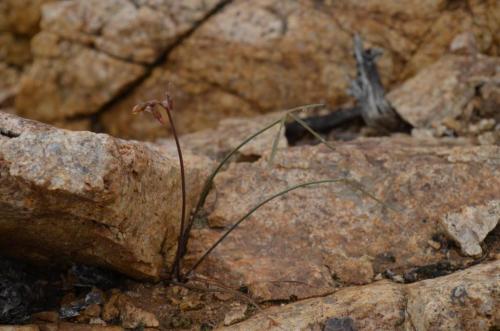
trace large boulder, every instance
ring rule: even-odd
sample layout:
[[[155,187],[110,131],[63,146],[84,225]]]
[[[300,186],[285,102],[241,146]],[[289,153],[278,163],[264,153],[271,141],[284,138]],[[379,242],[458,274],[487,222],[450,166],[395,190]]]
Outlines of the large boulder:
[[[360,183],[365,190],[385,203],[380,203],[345,182],[325,184],[293,191],[264,205],[223,241],[200,267],[199,272],[234,286],[248,286],[252,294],[262,300],[279,300],[323,295],[340,285],[366,284],[383,275],[402,281],[416,281],[428,273],[443,274],[467,265],[484,254],[481,244],[486,235],[495,228],[500,218],[500,147],[463,145],[452,141],[419,140],[398,136],[390,138],[373,138],[344,143],[335,143],[335,152],[323,145],[297,147],[279,150],[273,167],[268,167],[268,154],[255,163],[243,162],[233,164],[216,178],[213,193],[207,205],[208,227],[193,231],[188,265],[199,256],[229,227],[260,201],[292,185],[324,179],[349,178]]]
[[[0,251],[4,254],[33,260],[42,263],[57,263],[78,262],[111,268],[133,277],[148,279],[158,279],[169,264],[175,252],[180,216],[180,178],[177,158],[153,146],[116,139],[104,134],[67,131],[0,112]],[[195,198],[201,185],[200,172],[193,167],[189,167],[189,202]]]

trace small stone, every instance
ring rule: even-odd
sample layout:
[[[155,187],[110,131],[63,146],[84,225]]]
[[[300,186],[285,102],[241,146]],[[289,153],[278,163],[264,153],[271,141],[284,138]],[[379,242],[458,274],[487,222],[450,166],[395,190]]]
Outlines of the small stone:
[[[472,55],[477,53],[478,51],[477,41],[472,31],[468,31],[460,34],[455,37],[452,41],[450,45],[450,51],[454,53],[459,54]]]
[[[182,311],[195,310],[200,308],[204,305],[203,304],[200,299],[200,293],[196,293],[192,294],[192,293],[182,298],[181,302],[180,300],[179,307]]]
[[[397,274],[393,276],[392,279],[394,281],[398,283],[404,283],[404,279],[402,275]]]
[[[100,305],[96,304],[92,304],[85,308],[85,310],[81,313],[89,317],[96,317],[100,316],[102,310]]]
[[[149,327],[153,327],[154,328],[159,326],[159,321],[153,313],[149,312],[137,307],[133,304],[128,296],[121,294],[117,301],[117,307],[120,313],[121,324],[125,328]]]
[[[108,324],[105,321],[100,318],[96,317],[94,317],[89,320],[89,324],[94,325],[98,325],[105,326]]]
[[[468,130],[471,133],[476,134],[490,130],[491,130],[495,127],[496,121],[493,119],[481,119],[480,121],[474,124],[469,125]]]
[[[41,331],[57,331],[59,330],[59,326],[58,323],[44,323],[40,324],[37,324],[40,330]]]
[[[438,250],[441,248],[441,244],[440,243],[433,240],[428,240],[427,242],[433,249]]]
[[[228,292],[216,292],[214,295],[218,300],[223,301],[227,301],[233,298],[233,294],[232,294]]]
[[[487,235],[491,231],[496,227],[500,219],[500,200],[491,200],[482,204],[473,206],[465,206],[456,212],[446,214],[440,221],[448,236],[456,242],[460,247],[463,254],[470,256],[479,256],[483,253],[480,245]]]
[[[58,321],[59,319],[59,313],[56,311],[44,311],[42,312],[38,312],[31,315],[32,319],[37,321],[52,322],[54,323]]]
[[[108,321],[108,322],[114,320],[119,317],[120,312],[116,306],[117,301],[120,295],[120,293],[113,293],[110,298],[106,302],[103,307],[102,314],[102,316],[103,320]]]
[[[234,324],[241,321],[245,319],[248,306],[244,304],[237,303],[237,304],[232,305],[230,309],[226,314],[224,318],[224,325],[227,326]]]
[[[344,317],[340,318],[329,318],[325,323],[325,325],[323,331],[357,331],[356,327],[354,325],[354,321],[349,317]]]
[[[0,331],[40,331],[39,327],[35,325],[14,325],[10,326],[0,326]]]
[[[486,132],[482,134],[481,134],[477,137],[478,141],[481,145],[493,145],[498,144],[499,141],[500,143],[500,133],[498,132],[493,131],[491,132]]]

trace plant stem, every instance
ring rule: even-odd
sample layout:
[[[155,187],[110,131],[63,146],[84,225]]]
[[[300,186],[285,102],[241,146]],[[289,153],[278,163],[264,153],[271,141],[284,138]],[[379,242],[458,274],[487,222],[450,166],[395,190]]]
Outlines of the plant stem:
[[[166,111],[171,127],[174,138],[179,159],[181,180],[182,203],[181,216],[181,227],[179,232],[178,245],[174,262],[172,269],[171,276],[174,275],[178,281],[180,278],[181,260],[181,256],[179,247],[183,242],[182,234],[184,233],[185,220],[186,208],[186,196],[185,171],[183,157],[178,136],[175,127],[171,113],[168,106],[166,107],[162,106]]]

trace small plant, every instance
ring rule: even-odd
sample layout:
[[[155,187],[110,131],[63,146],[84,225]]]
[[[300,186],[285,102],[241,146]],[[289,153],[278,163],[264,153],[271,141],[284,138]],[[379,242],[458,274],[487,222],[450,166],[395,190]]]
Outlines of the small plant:
[[[276,153],[279,139],[284,126],[288,119],[292,119],[302,126],[321,142],[331,150],[335,150],[335,148],[297,116],[297,112],[307,109],[323,106],[322,104],[307,105],[287,110],[282,117],[266,126],[246,139],[223,158],[206,180],[194,210],[186,222],[186,185],[185,170],[179,138],[172,117],[173,103],[168,90],[163,101],[154,100],[141,103],[134,107],[133,113],[147,112],[152,114],[162,125],[167,125],[157,107],[161,107],[166,111],[179,156],[182,198],[181,223],[175,259],[169,274],[168,283],[183,284],[189,280],[195,270],[214,249],[233,231],[244,221],[257,210],[274,199],[296,189],[311,186],[330,183],[343,183],[358,191],[390,209],[394,209],[364,189],[360,183],[352,179],[346,177],[326,179],[298,184],[285,189],[268,197],[249,210],[245,215],[238,220],[186,271],[182,274],[182,258],[186,254],[190,231],[196,218],[200,215],[216,176],[227,162],[245,145],[264,132],[279,124],[279,128],[272,145],[272,149],[268,164],[271,166]]]

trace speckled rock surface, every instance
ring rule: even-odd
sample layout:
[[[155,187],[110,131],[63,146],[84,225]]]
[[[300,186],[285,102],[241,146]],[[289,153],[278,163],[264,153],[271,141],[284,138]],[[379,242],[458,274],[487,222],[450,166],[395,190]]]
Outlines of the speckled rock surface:
[[[120,60],[103,53],[77,43],[70,42],[56,34],[48,32],[41,32],[32,39],[32,49],[35,59],[33,64],[21,79],[15,105],[19,115],[46,122],[50,122],[79,115],[93,113],[134,81],[144,74],[145,70],[141,65]]]
[[[340,325],[342,321],[349,321],[350,329],[332,329],[336,330],[362,330],[366,331],[387,330],[408,330],[417,331],[440,330],[486,331],[492,330],[500,324],[500,299],[498,289],[500,285],[500,262],[497,261],[481,265],[443,277],[423,281],[408,285],[400,285],[384,281],[365,286],[346,288],[324,297],[311,299],[266,310],[267,316],[262,314],[241,323],[219,330],[302,330],[306,331],[325,330],[325,325]]]
[[[328,293],[336,286],[371,283],[378,273],[400,274],[399,278],[414,281],[419,279],[419,272],[431,266],[447,271],[468,264],[473,259],[461,256],[448,240],[456,240],[460,246],[464,237],[446,237],[446,218],[453,213],[460,213],[465,208],[481,208],[498,199],[500,192],[498,146],[471,146],[452,143],[418,140],[398,136],[391,138],[371,138],[348,143],[335,143],[335,152],[323,146],[295,147],[279,151],[273,167],[269,168],[266,157],[254,163],[237,163],[232,165],[216,179],[208,211],[208,228],[195,230],[191,243],[190,262],[220,236],[221,228],[228,227],[259,202],[289,186],[310,181],[347,176],[360,182],[365,189],[400,212],[393,211],[342,183],[329,184],[293,191],[263,206],[226,239],[209,257],[198,271],[235,286],[248,286],[252,294],[263,300],[301,298]],[[461,222],[472,233],[482,233],[476,244],[480,242],[486,232],[483,225],[473,217],[462,217]]]
[[[58,0],[3,0],[0,4],[0,31],[10,31],[17,35],[29,36],[34,34],[39,31],[39,22],[41,14],[41,9],[43,5]]]
[[[34,59],[33,66],[23,75],[16,100],[16,109],[23,116],[51,123],[80,116],[93,114],[119,95],[132,83],[142,78],[146,73],[150,65],[162,57],[163,53],[210,11],[220,1],[216,0],[200,0],[182,4],[175,1],[138,1],[114,0],[108,1],[91,0],[87,1],[62,1],[45,5],[42,10],[41,31],[32,41],[32,48]]]
[[[0,83],[0,107],[12,107],[14,104],[14,99],[18,89],[19,80],[24,68],[31,63],[32,57],[30,47],[30,38],[39,31],[39,24],[42,5],[56,0],[2,0],[0,3],[0,75],[2,79]]]
[[[422,331],[427,330],[493,330],[500,326],[500,261],[496,261],[482,264],[463,271],[457,272],[449,276],[426,280],[405,287],[405,293],[407,300],[405,326],[408,330]]]
[[[455,213],[448,213],[442,220],[442,224],[449,237],[458,243],[463,253],[472,256],[480,256],[483,252],[480,244],[491,231],[495,228],[500,220],[500,200],[492,200],[487,203],[477,206],[467,206]]]
[[[44,263],[67,262],[72,261],[105,266],[137,278],[157,279],[165,266],[165,259],[169,260],[177,235],[180,210],[180,187],[179,170],[176,158],[136,142],[127,142],[102,134],[62,130],[0,112],[0,250],[5,254],[22,257]],[[197,172],[190,169],[190,198],[195,196],[201,181],[196,181]]]
[[[500,106],[500,57],[489,57],[478,54],[471,55],[448,55],[443,57],[429,67],[423,69],[414,77],[408,80],[387,95],[388,100],[407,121],[417,128],[429,128],[435,136],[451,135],[460,136],[484,136],[488,134],[493,138],[490,143],[500,142],[500,127],[496,128],[500,121],[498,110]]]

